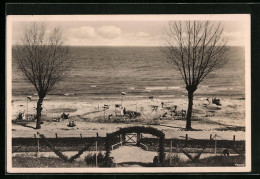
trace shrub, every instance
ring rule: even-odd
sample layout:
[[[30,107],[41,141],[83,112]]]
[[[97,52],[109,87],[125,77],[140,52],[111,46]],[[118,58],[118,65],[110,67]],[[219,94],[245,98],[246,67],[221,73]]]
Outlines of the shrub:
[[[239,155],[237,156],[216,156],[210,157],[203,159],[200,160],[196,163],[200,165],[219,166],[235,166],[237,164],[244,164],[245,162],[245,156],[243,155]]]
[[[103,162],[104,158],[104,156],[101,151],[100,151],[97,156],[97,160],[99,164],[100,163]]]
[[[111,157],[104,157],[103,163],[102,161],[99,166],[102,167],[113,167],[114,165],[113,158]]]
[[[91,166],[95,166],[95,153],[93,156],[90,152],[85,158],[85,160],[86,164]],[[94,161],[94,162],[93,163],[93,161]]]
[[[181,163],[183,163],[183,162],[180,158],[178,154],[174,154],[172,157],[169,155],[166,157],[165,162],[165,166],[177,166]],[[171,159],[171,165],[170,162],[170,157]]]
[[[113,159],[110,157],[105,157],[105,155],[102,155],[104,154],[100,151],[97,156],[98,167],[112,167],[114,163],[113,164]],[[94,166],[96,165],[96,154],[92,154],[90,153],[85,157],[85,161],[87,165]]]

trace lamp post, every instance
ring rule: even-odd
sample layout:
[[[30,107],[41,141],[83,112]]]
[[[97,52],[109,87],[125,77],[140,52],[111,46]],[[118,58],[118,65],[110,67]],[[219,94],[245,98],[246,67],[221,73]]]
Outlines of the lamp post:
[[[103,109],[104,107],[104,121],[105,119],[105,113],[106,109],[109,109],[109,106],[105,104],[104,105]]]
[[[122,100],[123,96],[127,95],[126,94],[126,92],[121,92],[121,107],[122,105]]]
[[[27,107],[26,118],[28,121],[28,115],[29,117],[28,112],[28,101],[31,101],[32,97],[33,96],[27,96]]]

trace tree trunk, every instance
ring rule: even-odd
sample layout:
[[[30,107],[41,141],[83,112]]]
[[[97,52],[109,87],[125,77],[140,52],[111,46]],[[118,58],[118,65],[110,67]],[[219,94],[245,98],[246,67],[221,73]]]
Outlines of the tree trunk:
[[[37,114],[36,119],[37,117],[36,125],[36,129],[40,129],[41,127],[41,116],[42,108],[42,104],[44,97],[43,98],[40,94],[39,96],[39,100],[38,98],[37,106],[36,111],[37,109]]]
[[[192,129],[191,126],[192,109],[193,103],[193,95],[194,91],[192,90],[188,90],[188,102],[189,100],[188,104],[188,108],[186,122],[186,130],[190,130]]]

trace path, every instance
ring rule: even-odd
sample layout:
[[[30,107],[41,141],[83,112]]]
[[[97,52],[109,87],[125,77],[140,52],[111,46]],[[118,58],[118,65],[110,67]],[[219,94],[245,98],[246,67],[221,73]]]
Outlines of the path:
[[[110,156],[113,157],[114,157],[114,162],[124,167],[128,166],[137,167],[144,166],[149,163],[153,163],[153,158],[158,155],[157,152],[147,151],[135,146],[122,146],[114,150],[112,150]]]

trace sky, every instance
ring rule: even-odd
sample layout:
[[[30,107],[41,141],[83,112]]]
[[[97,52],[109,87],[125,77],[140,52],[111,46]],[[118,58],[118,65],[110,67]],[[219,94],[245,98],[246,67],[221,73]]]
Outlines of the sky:
[[[91,20],[78,21],[43,21],[47,26],[47,30],[49,31],[55,27],[58,27],[62,29],[65,37],[66,37],[66,45],[79,46],[161,46],[164,44],[163,39],[163,34],[168,25],[169,20],[140,20],[99,20],[95,21]],[[228,38],[228,45],[233,46],[244,46],[245,40],[245,25],[239,21],[223,21],[222,24],[224,29],[223,36]],[[12,44],[19,44],[21,38],[26,26],[34,21],[12,21]]]

